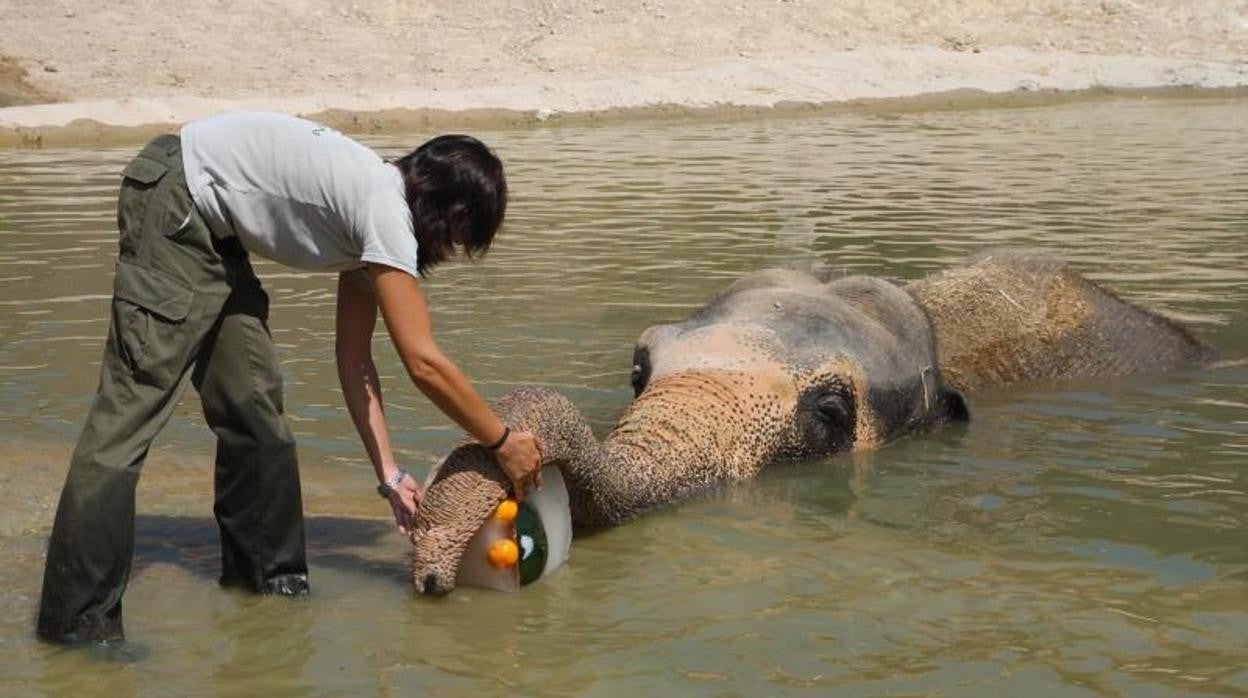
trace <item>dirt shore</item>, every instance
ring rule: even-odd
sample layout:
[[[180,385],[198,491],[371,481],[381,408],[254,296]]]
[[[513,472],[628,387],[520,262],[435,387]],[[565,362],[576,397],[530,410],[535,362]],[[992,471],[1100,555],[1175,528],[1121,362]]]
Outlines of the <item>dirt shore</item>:
[[[1018,94],[1156,88],[1241,89],[1248,85],[1248,2],[1221,0],[904,0],[895,2],[790,0],[480,0],[468,3],[439,0],[237,0],[176,4],[145,0],[108,4],[71,0],[36,3],[0,0],[0,143],[88,142],[137,136],[231,107],[266,108],[321,116],[357,132],[453,123],[496,124],[624,115],[810,108],[938,94],[964,100],[969,90],[1016,100]]]

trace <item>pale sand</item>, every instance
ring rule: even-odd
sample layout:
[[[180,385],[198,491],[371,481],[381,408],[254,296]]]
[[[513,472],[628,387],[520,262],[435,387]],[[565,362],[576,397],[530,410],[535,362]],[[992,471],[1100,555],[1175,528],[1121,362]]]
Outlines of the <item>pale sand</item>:
[[[1059,91],[1208,87],[1242,93],[1248,81],[1248,2],[1233,0],[911,0],[880,3],[867,0],[480,0],[230,1],[176,4],[149,0],[104,4],[81,0],[0,0],[0,104],[23,100],[54,103],[0,107],[0,145],[132,139],[228,108],[262,108],[318,116],[354,132],[467,124],[476,126],[658,114],[819,108],[961,91],[941,100],[919,100],[919,108],[954,102],[1016,101]]]

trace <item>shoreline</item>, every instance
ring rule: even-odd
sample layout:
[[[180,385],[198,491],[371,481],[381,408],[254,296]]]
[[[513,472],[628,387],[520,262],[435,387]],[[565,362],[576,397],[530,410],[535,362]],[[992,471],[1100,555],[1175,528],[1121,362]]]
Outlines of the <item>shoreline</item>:
[[[266,109],[310,117],[352,134],[379,134],[442,128],[501,128],[559,124],[616,123],[673,118],[729,118],[848,113],[895,113],[951,109],[1037,106],[1087,99],[1173,97],[1219,98],[1248,96],[1248,60],[1223,61],[1000,48],[966,51],[919,46],[815,53],[797,57],[780,55],[740,57],[685,69],[617,77],[576,79],[540,74],[508,85],[455,89],[426,88],[370,94],[361,92],[267,98],[222,99],[184,96],[77,101],[0,108],[0,147],[78,146],[137,143],[193,119],[232,109]]]

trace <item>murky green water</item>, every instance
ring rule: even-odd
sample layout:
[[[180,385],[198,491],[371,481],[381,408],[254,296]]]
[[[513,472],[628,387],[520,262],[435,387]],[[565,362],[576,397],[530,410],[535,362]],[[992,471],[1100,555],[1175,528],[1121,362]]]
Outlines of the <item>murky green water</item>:
[[[391,529],[340,399],[331,357],[333,278],[257,266],[274,299],[274,329],[288,382],[288,402],[301,443],[315,595],[304,601],[256,598],[218,589],[210,492],[212,443],[191,390],[152,454],[141,486],[136,571],[126,598],[127,631],[146,656],[128,663],[39,645],[31,635],[44,547],[67,456],[95,385],[115,247],[113,205],[118,169],[134,148],[0,152],[0,680],[0,693],[149,695],[380,694],[724,694],[1248,694],[1248,366],[1240,364],[1143,379],[973,396],[973,423],[848,458],[769,471],[760,480],[575,543],[570,567],[517,595],[462,589],[444,600],[413,598],[405,576],[405,543]],[[1121,293],[1182,318],[1230,356],[1248,356],[1248,102],[1110,102],[1009,111],[517,131],[485,135],[508,161],[514,194],[508,229],[484,264],[446,269],[428,285],[441,342],[489,396],[526,382],[559,387],[604,430],[627,400],[631,341],[649,324],[678,318],[742,272],[815,256],[863,272],[910,279],[993,244],[1049,247]],[[458,436],[408,383],[388,346],[378,345],[403,462],[423,472]],[[391,153],[421,136],[373,143]]]

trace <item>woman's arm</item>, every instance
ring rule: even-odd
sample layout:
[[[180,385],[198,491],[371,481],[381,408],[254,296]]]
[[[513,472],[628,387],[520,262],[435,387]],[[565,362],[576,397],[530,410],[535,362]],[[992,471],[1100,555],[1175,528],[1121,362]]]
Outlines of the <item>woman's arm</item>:
[[[377,316],[377,299],[364,279],[353,279],[347,274],[341,274],[338,283],[335,350],[340,383],[349,412],[380,482],[392,482],[398,470],[391,447],[380,383],[371,352],[371,343]],[[420,488],[410,476],[391,488],[390,499],[398,527],[405,535],[420,498]]]
[[[522,497],[531,487],[540,486],[540,451],[535,436],[526,432],[513,432],[504,439],[506,427],[480,396],[457,366],[441,352],[433,338],[431,323],[423,293],[417,280],[408,273],[373,263],[369,268],[379,307],[399,356],[415,385],[448,416],[482,444],[503,443],[496,451],[500,465],[513,483],[518,497]]]

